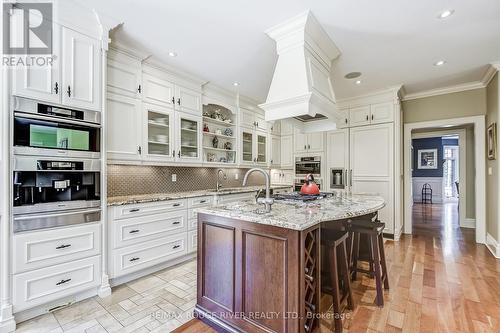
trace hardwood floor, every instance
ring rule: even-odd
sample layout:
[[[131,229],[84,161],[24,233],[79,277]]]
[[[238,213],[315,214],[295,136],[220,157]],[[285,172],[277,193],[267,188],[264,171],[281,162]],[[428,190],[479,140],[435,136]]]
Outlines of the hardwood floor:
[[[391,287],[390,291],[385,293],[385,307],[379,308],[374,304],[375,294],[374,281],[363,275],[353,284],[356,309],[352,312],[346,312],[343,326],[345,332],[433,332],[500,332],[500,260],[496,260],[484,245],[475,245],[474,240],[474,230],[458,228],[458,211],[455,204],[427,207],[414,206],[414,234],[410,236],[403,236],[399,242],[386,241],[385,246]],[[175,333],[196,332],[216,332],[198,320],[193,320],[174,331]],[[317,332],[330,332],[330,320],[323,320],[321,327]],[[328,309],[330,301],[326,295],[322,300]]]

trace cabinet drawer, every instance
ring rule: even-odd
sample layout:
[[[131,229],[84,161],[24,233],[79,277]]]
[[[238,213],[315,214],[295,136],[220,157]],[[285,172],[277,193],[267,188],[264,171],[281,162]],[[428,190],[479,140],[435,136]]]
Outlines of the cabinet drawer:
[[[100,255],[88,258],[74,261],[41,269],[13,275],[13,303],[15,312],[36,306],[82,291],[98,286],[100,282]]]
[[[113,266],[111,270],[112,278],[114,278],[147,268],[187,254],[187,233],[181,233],[181,234],[138,244],[115,250],[113,252],[112,258]]]
[[[204,196],[202,197],[188,198],[188,208],[192,208],[203,207],[211,205],[213,202],[214,196]]]
[[[113,221],[113,248],[117,248],[134,244],[162,237],[168,236],[187,231],[187,213],[186,209],[181,211],[171,212],[144,217],[127,219]]]
[[[54,265],[100,254],[101,248],[101,235],[99,222],[91,224],[46,230],[15,234],[13,238],[13,269],[14,273],[19,273],[25,271]]]
[[[198,221],[196,216],[195,218],[191,219],[189,219],[188,224],[188,231],[196,230],[197,228],[197,223]]]
[[[171,200],[159,202],[146,203],[142,204],[136,204],[119,206],[113,207],[113,216],[112,214],[114,220],[133,217],[150,215],[164,213],[165,211],[169,211],[185,209],[187,205],[186,199],[180,199],[178,200]]]
[[[195,230],[188,232],[188,253],[191,253],[196,251],[197,249],[197,231]]]

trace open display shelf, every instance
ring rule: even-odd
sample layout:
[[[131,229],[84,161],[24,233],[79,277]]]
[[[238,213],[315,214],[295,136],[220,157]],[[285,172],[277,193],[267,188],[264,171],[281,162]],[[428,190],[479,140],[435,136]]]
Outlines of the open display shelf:
[[[202,139],[203,159],[203,163],[224,164],[236,164],[236,115],[230,110],[220,105],[214,104],[205,104],[203,107],[203,135]]]

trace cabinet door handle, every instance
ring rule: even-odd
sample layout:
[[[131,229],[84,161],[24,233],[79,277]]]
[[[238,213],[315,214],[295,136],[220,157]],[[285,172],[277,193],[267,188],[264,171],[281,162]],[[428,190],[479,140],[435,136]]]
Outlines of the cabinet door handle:
[[[259,125],[258,121],[256,124],[257,128]]]
[[[181,151],[179,149],[178,154],[179,159],[181,156]]]
[[[179,225],[181,223],[178,221],[176,221],[171,224],[175,225]]]
[[[141,86],[139,83],[138,87],[137,91],[138,89],[138,93],[141,93],[141,89],[142,91]]]
[[[71,278],[67,279],[64,279],[56,283],[57,286],[64,284],[72,280]]]
[[[173,150],[172,155],[174,158],[175,156],[175,150]]]
[[[54,88],[55,94],[58,94],[59,89],[58,84],[58,82],[55,82],[55,87]]]
[[[175,97],[172,97],[172,104],[175,104]]]
[[[180,106],[181,105],[181,101],[179,97],[177,100],[177,104]]]
[[[206,203],[208,201],[206,200],[202,200],[198,203]]]
[[[138,208],[133,208],[135,209],[131,209],[128,211],[132,213],[133,212],[137,212],[141,210]]]
[[[140,230],[136,229],[129,231],[130,234],[132,234],[140,232]]]
[[[141,145],[140,147],[139,145],[137,150],[140,155],[142,154],[142,150]]]
[[[310,144],[308,144],[308,149],[310,149]]]
[[[132,258],[128,261],[133,262],[141,259],[139,257],[135,257],[133,258]]]
[[[370,120],[369,119],[369,116],[367,114],[366,116],[366,121]]]
[[[71,247],[71,244],[63,244],[58,246],[57,245],[56,249],[62,249],[66,248]]]
[[[177,245],[173,246],[173,249],[176,249],[180,247],[180,245]]]
[[[353,171],[351,168],[350,173],[350,184],[351,188],[353,184],[352,177],[353,179]]]
[[[68,88],[67,91],[68,97],[71,97],[71,88],[68,84]]]
[[[374,120],[374,115],[372,113],[371,117],[371,120]]]
[[[173,206],[176,207],[180,206],[182,204],[178,203],[174,203]]]
[[[346,125],[348,123],[348,119],[346,117],[345,122]]]

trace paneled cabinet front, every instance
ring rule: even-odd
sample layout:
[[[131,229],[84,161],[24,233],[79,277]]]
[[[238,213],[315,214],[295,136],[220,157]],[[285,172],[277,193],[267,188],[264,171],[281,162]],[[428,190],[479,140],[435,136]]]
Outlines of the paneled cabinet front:
[[[101,50],[99,42],[93,38],[55,23],[53,29],[53,53],[55,57],[51,64],[43,67],[33,66],[27,66],[13,71],[13,94],[52,103],[62,104],[69,107],[75,107],[101,111]]]
[[[143,72],[142,78],[143,90],[143,101],[154,104],[158,104],[161,106],[174,108],[175,104],[174,91],[174,84],[171,82],[155,76]]]
[[[240,145],[241,143],[240,152],[240,163],[248,165],[263,165],[267,164],[268,160],[268,137],[266,132],[261,131],[253,129],[241,127],[240,132]]]

